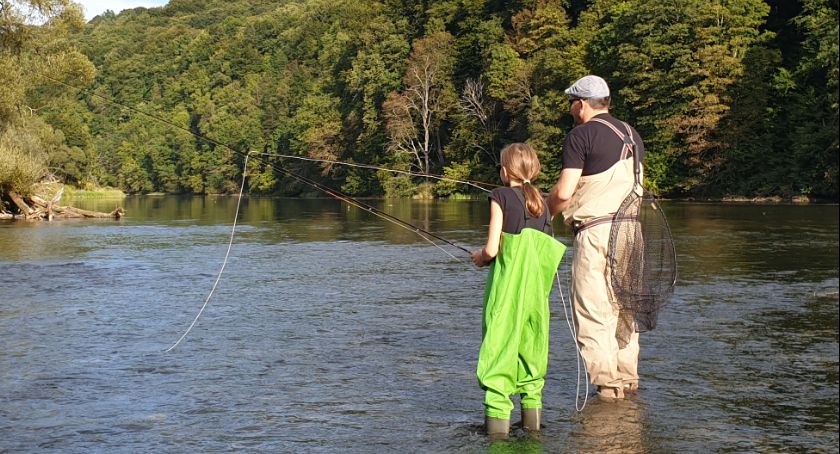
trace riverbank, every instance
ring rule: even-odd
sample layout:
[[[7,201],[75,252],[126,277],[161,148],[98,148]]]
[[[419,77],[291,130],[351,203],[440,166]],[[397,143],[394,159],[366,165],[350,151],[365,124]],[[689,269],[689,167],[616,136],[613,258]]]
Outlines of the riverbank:
[[[758,196],[754,197],[740,196],[710,197],[706,198],[700,197],[668,198],[663,198],[663,200],[667,200],[691,202],[724,203],[761,204],[837,204],[839,200],[834,200],[818,198],[814,198],[802,195],[792,197],[772,196]]]
[[[89,185],[83,188],[79,188],[69,185],[63,185],[64,189],[64,196],[68,198],[124,198],[127,194],[118,188],[93,186]],[[53,194],[58,189],[54,186],[61,186],[60,184],[54,183],[44,185],[46,190]]]
[[[125,213],[121,207],[117,207],[111,212],[99,212],[79,209],[72,206],[58,204],[63,200],[73,200],[97,198],[123,200],[126,195],[122,191],[113,188],[91,187],[81,189],[55,182],[42,182],[34,185],[27,191],[18,192],[11,190],[0,192],[0,219],[7,220],[36,220],[40,219],[50,221],[54,219],[69,218],[108,218],[119,219]]]
[[[679,202],[720,203],[751,204],[836,204],[840,201],[821,198],[810,197],[803,195],[791,196],[758,196],[752,197],[744,196],[702,197],[659,197],[660,200]],[[63,198],[124,198],[130,195],[153,196],[184,195],[159,192],[140,194],[128,194],[117,188],[88,185],[83,188],[76,187],[59,183],[38,183],[33,190],[36,194],[43,198],[56,193],[60,187],[64,187]],[[487,194],[473,194],[455,193],[442,197],[434,196],[429,190],[403,198],[419,200],[483,200]],[[317,192],[312,193],[305,193],[295,198],[309,199],[314,198],[329,198],[329,196]],[[388,199],[390,197],[381,196],[365,196],[356,198],[362,200]],[[193,195],[236,196],[236,194],[189,194]],[[246,194],[246,196],[271,197],[267,194]],[[395,197],[399,199],[404,197]]]

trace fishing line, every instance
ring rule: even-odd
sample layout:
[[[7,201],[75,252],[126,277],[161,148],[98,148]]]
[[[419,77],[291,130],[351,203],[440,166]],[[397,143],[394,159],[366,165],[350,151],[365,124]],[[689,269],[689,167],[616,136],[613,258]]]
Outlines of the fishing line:
[[[255,158],[267,166],[284,174],[316,188],[333,197],[395,223],[417,234],[422,237],[426,235],[457,248],[470,255],[471,251],[453,242],[391,215],[340,192],[284,168],[279,167],[263,159]],[[91,92],[89,95],[97,97],[113,104],[118,105],[186,132],[198,138],[229,150],[247,158],[250,153],[244,153],[224,143],[198,133],[165,119],[119,102],[106,96]],[[470,185],[489,192],[487,189],[476,186],[483,183],[453,179],[436,175],[428,175],[420,173],[410,172],[416,176],[428,176],[432,178],[445,178],[449,181]],[[44,78],[66,87],[79,91],[83,91],[83,89],[45,75]],[[259,153],[259,155],[273,155],[298,158],[290,155],[283,155],[268,153]],[[394,169],[380,168],[382,170],[405,172]],[[378,168],[378,166],[363,165],[372,168]],[[440,247],[428,238],[423,238]],[[451,254],[446,252],[449,256],[456,258]],[[354,164],[359,167],[364,164]]]
[[[271,165],[272,168],[289,176],[323,191],[334,198],[369,212],[383,219],[413,232],[457,261],[462,261],[433,241],[428,235],[470,253],[470,251],[448,240],[370,206],[323,185],[286,169]],[[233,242],[247,175],[247,163],[252,154],[259,154],[252,151],[246,154],[243,168],[242,179],[227,251],[215,282],[204,303],[190,325],[177,342],[164,351],[169,352],[179,345],[195,325],[209,303],[211,297],[221,278],[229,257]]]
[[[318,162],[341,165],[358,168],[377,170],[381,170],[411,176],[423,177],[452,182],[468,185],[488,193],[492,191],[483,186],[499,187],[499,185],[472,180],[461,180],[441,175],[417,172],[407,170],[395,169],[368,164],[363,164],[326,159],[322,159],[300,156],[272,153],[261,153],[261,155],[278,157],[286,159],[293,159],[305,161]]]
[[[583,404],[579,404],[580,400],[581,376],[581,366],[583,359],[579,344],[578,345],[576,329],[573,322],[570,320],[570,316],[573,317],[574,311],[571,299],[571,284],[569,285],[570,291],[570,298],[568,306],[562,290],[559,267],[555,274],[556,281],[566,322],[569,328],[576,354],[576,364],[577,368],[576,381],[576,386],[575,407],[578,412],[582,412],[586,405],[588,399],[589,387],[589,382],[588,371],[584,365],[583,369],[585,388]],[[554,237],[553,225],[552,223],[551,228],[552,237]]]
[[[164,351],[169,352],[179,345],[195,325],[206,308],[220,280],[229,257],[235,235],[235,230],[244,190],[247,173],[247,161],[254,152],[244,153],[224,143],[202,135],[168,120],[133,107],[96,93],[89,94],[112,104],[120,106],[188,133],[193,136],[234,152],[245,157],[239,194],[227,251],[216,279],[210,291],[197,315],[182,336],[171,346]],[[255,158],[267,166],[279,172],[322,191],[332,197],[363,210],[403,228],[413,232],[457,261],[462,261],[436,243],[432,238],[459,249],[470,255],[471,251],[449,240],[382,211],[338,191],[284,168],[275,165],[262,159]],[[60,85],[82,92],[84,89],[72,85],[45,75],[44,78]],[[470,185],[486,191],[488,190],[475,185],[475,182],[469,182],[443,177],[450,181],[458,182]],[[380,168],[383,170],[395,171],[395,169]],[[415,172],[416,176],[428,176]],[[266,152],[259,155],[272,155]],[[428,175],[433,178],[440,176]],[[372,168],[377,166],[368,166]]]
[[[246,179],[247,164],[251,153],[248,153],[244,161],[242,179],[234,217],[228,247],[216,279],[202,306],[190,325],[178,340],[171,346],[164,351],[169,352],[178,346],[184,338],[185,338],[195,325],[207,306],[221,278],[229,257],[234,239],[237,221]]]
[[[247,166],[248,160],[254,152],[252,151],[246,154],[245,160],[243,165],[242,180],[240,186],[235,213],[228,246],[223,262],[216,279],[202,306],[187,329],[177,341],[164,352],[168,352],[176,348],[189,333],[196,324],[207,306],[221,278],[229,257],[234,239],[236,227],[247,176]],[[306,178],[285,169],[275,167],[275,169],[303,182],[315,185],[316,188],[328,191],[328,194],[344,202],[358,207],[364,210],[364,207],[358,205],[356,200],[345,196],[339,193]],[[411,225],[399,219],[381,212],[372,207],[369,208],[377,211],[366,210],[388,221],[393,222],[404,228],[409,228]],[[461,261],[429,238],[424,235],[429,233],[424,230],[415,227],[412,231],[457,261]]]
[[[585,388],[583,404],[579,404],[580,400],[581,376],[581,364],[583,361],[582,354],[577,339],[577,334],[574,325],[570,320],[570,315],[573,315],[573,307],[571,307],[572,302],[570,299],[568,307],[563,293],[558,270],[555,274],[557,285],[560,296],[565,318],[572,338],[576,353],[576,360],[577,370],[575,407],[578,412],[582,412],[586,405],[588,399],[589,387],[589,379],[586,367],[583,368]]]
[[[367,164],[350,163],[346,162],[274,153],[260,153],[261,155],[309,161],[324,162],[341,165],[400,173],[412,176],[425,177],[468,185],[486,192],[491,192],[482,186],[499,187],[495,184],[471,180],[462,180],[439,175],[408,171]],[[102,99],[112,104],[117,105],[166,124],[201,139],[234,152],[243,156],[247,156],[244,152],[237,150],[226,144],[195,132],[178,124],[115,100],[106,96],[92,92],[88,92],[89,95]],[[80,92],[87,90],[42,74],[42,77],[55,83]],[[271,166],[271,163],[259,159],[265,164]]]

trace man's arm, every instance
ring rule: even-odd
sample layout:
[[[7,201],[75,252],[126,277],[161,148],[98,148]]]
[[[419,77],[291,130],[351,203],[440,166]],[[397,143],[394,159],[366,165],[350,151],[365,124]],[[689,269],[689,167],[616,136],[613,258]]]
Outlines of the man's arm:
[[[564,210],[567,206],[576,188],[582,173],[582,169],[566,168],[562,170],[559,180],[549,193],[548,204],[552,218]]]

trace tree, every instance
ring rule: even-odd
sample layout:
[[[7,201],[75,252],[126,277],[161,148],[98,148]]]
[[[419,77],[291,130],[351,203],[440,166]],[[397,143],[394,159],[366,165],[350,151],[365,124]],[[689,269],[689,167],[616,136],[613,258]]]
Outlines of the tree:
[[[795,71],[794,79],[796,83],[794,110],[796,122],[793,133],[794,139],[790,151],[795,164],[792,168],[792,185],[799,193],[827,197],[836,200],[838,193],[838,132],[840,125],[838,94],[838,55],[840,48],[838,41],[838,4],[836,0],[804,0],[802,13],[794,20],[804,36],[803,54]]]
[[[488,181],[497,178],[493,165],[500,147],[511,142],[529,142],[540,155],[546,185],[559,174],[564,136],[573,126],[563,89],[588,72],[604,76],[612,86],[612,112],[638,127],[647,145],[646,175],[650,188],[672,195],[794,195],[833,196],[837,195],[838,89],[837,0],[659,0],[521,0],[513,2],[478,0],[303,0],[292,2],[261,2],[254,0],[177,0],[164,7],[103,14],[84,26],[78,8],[67,0],[0,1],[0,129],[19,142],[15,146],[67,181],[117,184],[134,191],[237,191],[245,152],[252,150],[390,166]],[[249,168],[250,191],[297,194],[306,189],[273,170],[281,164],[322,183],[356,194],[417,194],[419,180],[366,170],[269,158]],[[191,132],[231,145],[242,154],[137,114],[139,108]],[[434,192],[444,196],[459,188],[436,183]]]
[[[392,92],[383,105],[387,122],[387,127],[391,140],[389,146],[391,152],[399,154],[408,154],[421,172],[429,173],[431,168],[430,159],[437,153],[439,163],[443,163],[443,154],[439,144],[438,129],[453,104],[452,88],[450,77],[453,36],[446,32],[437,32],[415,42],[411,53],[403,80],[404,87],[402,92]]]
[[[370,163],[381,158],[379,151],[387,144],[387,134],[384,125],[382,104],[390,93],[399,89],[407,58],[411,48],[407,38],[399,32],[399,28],[406,27],[404,22],[394,23],[383,16],[378,16],[362,30],[359,36],[360,45],[347,74],[347,89],[350,99],[358,99],[358,104],[351,107],[361,121],[356,142],[358,150],[354,155]]]
[[[670,0],[654,3],[639,0],[627,2],[608,2],[609,7],[603,17],[604,27],[591,43],[595,59],[592,65],[597,72],[605,72],[615,98],[620,98],[621,108],[636,125],[642,134],[650,151],[647,158],[646,177],[651,186],[667,192],[690,192],[700,187],[702,181],[723,164],[720,154],[721,144],[715,140],[714,132],[731,103],[729,89],[744,72],[743,59],[752,45],[763,39],[759,29],[769,10],[766,4],[759,0]]]
[[[520,141],[527,140],[536,150],[542,162],[542,184],[550,184],[559,177],[561,146],[565,138],[565,132],[573,126],[563,90],[574,80],[586,73],[583,62],[585,42],[579,36],[591,33],[584,28],[573,32],[570,27],[570,19],[560,2],[544,0],[535,0],[511,17],[511,32],[508,41],[510,48],[507,58],[514,62],[511,68],[517,68],[510,78],[506,96],[508,100],[518,100],[518,105],[509,107],[522,111],[510,110],[518,118],[513,124],[520,123],[526,137],[514,137]]]
[[[60,110],[69,105],[67,91],[60,83],[85,86],[93,81],[94,68],[84,55],[75,50],[65,39],[70,31],[83,25],[81,7],[68,0],[44,0],[20,1],[0,0],[0,73],[4,77],[0,87],[0,153],[8,160],[0,177],[0,187],[9,178],[15,179],[18,190],[26,185],[18,176],[28,175],[27,181],[30,185],[46,174],[46,168],[51,163],[68,161],[71,166],[84,161],[83,148],[87,145],[83,125],[66,123],[65,127],[73,130],[74,147],[69,147],[65,142],[65,135],[48,124],[41,117],[51,103]],[[74,175],[64,175],[74,178],[79,176],[74,171]]]
[[[466,124],[473,133],[472,138],[465,144],[471,149],[479,152],[493,164],[497,164],[496,151],[496,136],[499,128],[499,124],[495,114],[497,108],[495,102],[486,96],[484,85],[480,80],[466,79],[458,105],[459,111],[464,119],[462,123]]]

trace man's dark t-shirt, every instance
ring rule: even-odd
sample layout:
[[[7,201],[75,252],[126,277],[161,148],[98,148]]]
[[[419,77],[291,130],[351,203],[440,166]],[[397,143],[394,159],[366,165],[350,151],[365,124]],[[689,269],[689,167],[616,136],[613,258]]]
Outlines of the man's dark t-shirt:
[[[596,121],[591,120],[572,129],[566,138],[562,155],[564,168],[582,169],[582,176],[597,174],[607,170],[615,164],[620,158],[623,147],[623,142],[609,127]],[[595,117],[609,122],[625,135],[626,130],[622,122],[607,113],[603,113]],[[631,127],[633,137],[640,162],[643,162],[644,154],[644,145],[637,131]]]

